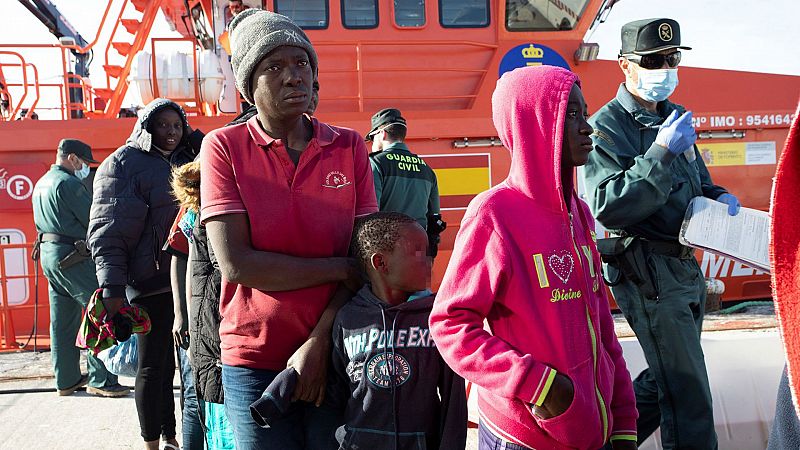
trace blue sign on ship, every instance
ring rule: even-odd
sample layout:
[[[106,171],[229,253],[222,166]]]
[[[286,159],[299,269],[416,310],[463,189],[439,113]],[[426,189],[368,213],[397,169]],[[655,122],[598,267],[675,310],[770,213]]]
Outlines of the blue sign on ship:
[[[498,76],[502,76],[504,73],[520,67],[544,65],[549,65],[556,66],[571,70],[567,62],[554,50],[546,46],[531,43],[527,44],[522,44],[513,48],[506,53],[500,63]]]

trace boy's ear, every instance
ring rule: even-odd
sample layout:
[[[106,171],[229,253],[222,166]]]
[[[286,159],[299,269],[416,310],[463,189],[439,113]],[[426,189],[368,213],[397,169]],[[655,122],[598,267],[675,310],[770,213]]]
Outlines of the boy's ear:
[[[373,269],[380,273],[384,273],[384,274],[388,272],[387,262],[385,257],[381,252],[376,252],[371,255],[370,260],[370,264]]]

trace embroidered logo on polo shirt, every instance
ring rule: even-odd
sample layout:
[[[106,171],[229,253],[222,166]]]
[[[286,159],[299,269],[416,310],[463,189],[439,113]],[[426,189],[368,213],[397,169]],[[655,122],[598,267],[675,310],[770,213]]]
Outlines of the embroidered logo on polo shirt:
[[[327,188],[338,189],[350,185],[351,183],[344,174],[338,171],[332,171],[327,174],[324,184],[322,186]]]

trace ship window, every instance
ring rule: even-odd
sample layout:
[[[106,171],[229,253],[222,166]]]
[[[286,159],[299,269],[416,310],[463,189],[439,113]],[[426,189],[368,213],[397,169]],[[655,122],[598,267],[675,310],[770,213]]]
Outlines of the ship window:
[[[395,24],[400,27],[420,27],[424,26],[426,21],[425,10],[425,0],[394,0],[394,8]]]
[[[346,28],[375,28],[378,24],[378,11],[377,0],[342,0],[342,11],[343,23]]]
[[[511,31],[547,31],[570,30],[574,29],[590,0],[506,0],[506,28]]]
[[[275,12],[282,14],[290,18],[299,26],[304,29],[323,29],[328,27],[328,7],[327,0],[275,0]]]
[[[439,0],[439,4],[440,22],[443,27],[450,28],[464,28],[485,27],[489,25],[489,4],[488,0]]]

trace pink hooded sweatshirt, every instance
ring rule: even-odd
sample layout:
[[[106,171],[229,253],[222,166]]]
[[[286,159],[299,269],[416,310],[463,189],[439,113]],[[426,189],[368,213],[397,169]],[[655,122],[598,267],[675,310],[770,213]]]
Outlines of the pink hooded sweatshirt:
[[[513,155],[508,179],[473,199],[463,219],[452,256],[430,317],[430,331],[445,361],[460,375],[477,385],[481,423],[504,440],[530,448],[595,450],[614,439],[636,440],[637,413],[632,385],[615,332],[595,241],[594,222],[586,204],[579,199],[572,186],[562,186],[561,173],[562,140],[568,99],[572,86],[580,81],[572,72],[552,66],[524,67],[507,73],[499,80],[492,99],[494,124],[504,145]],[[574,398],[565,413],[545,421],[532,414],[532,404],[542,405],[557,372],[568,377],[574,385]],[[564,203],[564,189],[570,192],[571,209]]]

